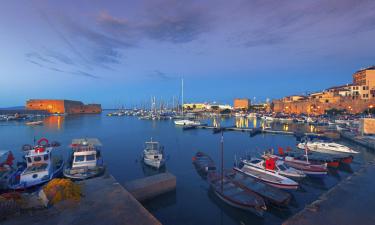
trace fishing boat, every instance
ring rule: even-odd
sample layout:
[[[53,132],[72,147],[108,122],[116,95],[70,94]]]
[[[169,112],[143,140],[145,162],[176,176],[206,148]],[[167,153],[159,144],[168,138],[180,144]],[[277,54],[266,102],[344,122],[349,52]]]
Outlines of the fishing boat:
[[[306,147],[305,150],[305,160],[298,159],[294,157],[290,156],[285,156],[283,149],[283,148],[279,147],[279,153],[282,157],[274,155],[276,157],[283,160],[285,164],[289,166],[302,171],[307,175],[311,177],[322,177],[326,176],[328,171],[327,168],[327,163],[318,163],[314,164],[309,161],[308,151]]]
[[[67,164],[63,172],[65,177],[76,180],[82,180],[102,175],[106,169],[101,152],[101,148],[102,144],[98,139],[94,138],[83,138],[79,139],[73,139],[70,146],[72,150]]]
[[[263,157],[265,160],[257,158],[252,158],[251,160],[245,161],[243,162],[250,166],[257,167],[257,168],[283,176],[295,179],[298,179],[306,177],[306,174],[305,174],[301,171],[290,167],[284,164],[284,162],[277,157],[275,157],[272,155],[268,154],[264,154]]]
[[[284,159],[284,163],[289,166],[291,167],[302,171],[307,175],[311,177],[323,177],[327,175],[327,163],[319,164],[313,164],[309,162],[308,158],[306,158],[306,161],[297,159],[293,158],[295,157],[286,156]]]
[[[198,174],[202,176],[204,178],[206,178],[207,174],[211,172],[215,172],[216,170],[216,166],[212,158],[205,153],[200,151],[198,151],[192,159],[192,161],[197,170]]]
[[[146,165],[159,169],[161,167],[165,164],[165,158],[163,148],[164,147],[160,146],[159,142],[153,141],[151,138],[151,141],[147,142],[145,142],[145,148],[143,152],[143,160]]]
[[[315,142],[309,141],[307,142],[303,142],[298,144],[297,147],[301,149],[305,149],[305,145],[308,149],[308,150],[313,151],[327,153],[333,154],[338,153],[343,153],[356,154],[360,152],[355,151],[348,147],[347,146],[332,142],[314,141]]]
[[[11,151],[7,150],[0,150],[0,190],[4,190],[8,188],[8,184],[11,177],[15,170],[13,166],[14,157]]]
[[[265,200],[267,204],[282,207],[286,207],[289,203],[292,197],[291,194],[270,185],[268,185],[260,181],[241,172],[240,172],[233,170],[230,172],[226,173],[226,176],[233,182],[240,185],[245,188],[254,192],[261,196]]]
[[[223,134],[222,132],[221,145],[221,173],[216,172],[216,168],[208,173],[207,178],[210,185],[211,189],[217,197],[227,204],[233,207],[249,211],[254,213],[255,215],[262,216],[267,209],[264,201],[262,197],[254,192],[244,187],[244,186],[233,181],[224,175],[224,161],[223,157],[224,145]],[[210,165],[213,163],[212,159],[206,158],[206,160],[202,161],[201,165]]]
[[[313,164],[325,164],[328,166],[326,167],[334,168],[338,168],[340,164],[340,163],[349,164],[352,162],[353,156],[349,154],[339,153],[335,154],[331,154],[320,152],[312,152],[308,150],[307,151],[308,154],[306,155],[305,151],[297,150],[290,150],[283,153],[279,153],[280,156],[289,156],[299,160],[308,161]]]
[[[26,167],[20,167],[12,176],[9,182],[8,188],[15,190],[22,190],[36,186],[47,182],[56,177],[60,176],[62,172],[64,164],[62,157],[57,157],[52,154],[56,147],[60,146],[59,142],[54,142],[50,143],[46,138],[43,138],[38,141],[36,146],[32,147],[33,146],[27,144],[22,147],[24,153],[24,157],[26,161]]]
[[[256,165],[260,163],[263,160],[257,159],[252,159],[248,160],[242,160],[239,164],[234,167],[234,170],[241,172],[249,176],[257,179],[265,183],[278,188],[285,189],[298,189],[299,186],[298,183],[286,177],[268,170],[274,170],[275,166],[275,161],[273,160],[266,160],[266,167],[264,168],[260,168]]]
[[[31,126],[42,125],[43,123],[43,122],[41,119],[40,121],[36,121],[26,122],[25,124],[29,126]]]

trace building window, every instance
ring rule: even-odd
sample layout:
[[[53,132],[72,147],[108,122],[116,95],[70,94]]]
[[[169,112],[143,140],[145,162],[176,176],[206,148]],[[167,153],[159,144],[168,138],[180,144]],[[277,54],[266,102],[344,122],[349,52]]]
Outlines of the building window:
[[[327,103],[329,103],[329,100],[327,99],[324,101]]]

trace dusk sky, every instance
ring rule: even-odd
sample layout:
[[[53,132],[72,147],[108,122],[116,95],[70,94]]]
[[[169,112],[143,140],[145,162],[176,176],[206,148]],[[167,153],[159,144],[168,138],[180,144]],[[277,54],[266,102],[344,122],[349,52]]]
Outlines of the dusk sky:
[[[147,101],[153,96],[168,100],[180,94],[180,78],[184,77],[186,102],[215,101],[232,104],[234,97],[247,97],[258,101],[320,90],[332,86],[350,83],[354,72],[362,67],[375,64],[375,1],[350,0],[310,0],[287,0],[175,1],[171,0],[129,1],[88,0],[80,1],[43,1],[22,0],[18,1],[2,1],[0,9],[0,107],[23,105],[28,98],[48,98],[80,100],[86,103],[100,103],[105,107],[134,104]]]

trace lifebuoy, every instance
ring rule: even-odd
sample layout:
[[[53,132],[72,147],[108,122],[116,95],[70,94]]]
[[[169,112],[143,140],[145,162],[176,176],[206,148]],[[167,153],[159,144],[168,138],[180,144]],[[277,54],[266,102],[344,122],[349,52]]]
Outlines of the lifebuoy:
[[[43,141],[44,143],[45,144],[41,146],[47,146],[49,142],[48,139],[44,138],[40,138],[42,139],[38,140],[37,144],[40,146]]]

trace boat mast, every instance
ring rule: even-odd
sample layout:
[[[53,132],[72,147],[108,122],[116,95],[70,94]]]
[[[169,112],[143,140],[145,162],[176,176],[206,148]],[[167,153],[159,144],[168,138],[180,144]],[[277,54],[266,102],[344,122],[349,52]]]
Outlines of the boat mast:
[[[181,80],[182,89],[181,90],[182,94],[181,92],[182,106],[182,117],[184,114],[184,106],[183,108],[184,102],[184,86],[183,77]]]
[[[224,147],[223,143],[224,144],[223,136],[223,132],[222,130],[221,143],[221,193],[223,193],[223,181],[224,175],[223,168],[224,170],[223,159],[223,155]]]

